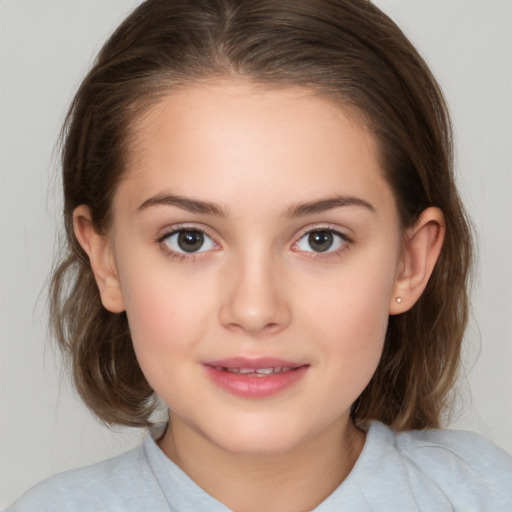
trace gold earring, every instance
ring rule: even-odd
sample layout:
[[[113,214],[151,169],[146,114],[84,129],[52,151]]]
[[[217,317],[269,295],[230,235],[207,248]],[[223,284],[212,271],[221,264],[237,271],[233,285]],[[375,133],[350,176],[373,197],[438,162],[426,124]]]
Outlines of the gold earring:
[[[402,298],[400,297],[396,297],[396,302],[399,304],[403,303],[402,302]]]

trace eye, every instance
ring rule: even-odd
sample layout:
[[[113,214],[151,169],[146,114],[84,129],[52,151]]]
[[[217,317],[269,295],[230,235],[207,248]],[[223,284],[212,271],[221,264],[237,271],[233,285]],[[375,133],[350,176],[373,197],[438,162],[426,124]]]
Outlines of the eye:
[[[215,243],[205,232],[195,229],[179,229],[162,238],[162,242],[171,250],[177,253],[196,253],[208,251],[217,247]]]
[[[341,248],[347,241],[347,237],[330,229],[319,229],[310,231],[304,234],[296,244],[296,248],[301,251],[321,253],[329,252],[333,252]]]

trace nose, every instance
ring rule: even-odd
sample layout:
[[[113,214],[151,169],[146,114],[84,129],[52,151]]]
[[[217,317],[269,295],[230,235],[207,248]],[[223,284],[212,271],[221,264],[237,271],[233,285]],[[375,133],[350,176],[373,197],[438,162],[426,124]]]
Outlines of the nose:
[[[269,257],[253,255],[230,265],[226,271],[225,278],[220,285],[224,290],[222,303],[220,307],[220,320],[223,326],[233,331],[242,331],[253,335],[264,333],[277,333],[283,329],[290,323],[291,313],[287,299],[287,289],[284,279],[278,279],[279,271]]]

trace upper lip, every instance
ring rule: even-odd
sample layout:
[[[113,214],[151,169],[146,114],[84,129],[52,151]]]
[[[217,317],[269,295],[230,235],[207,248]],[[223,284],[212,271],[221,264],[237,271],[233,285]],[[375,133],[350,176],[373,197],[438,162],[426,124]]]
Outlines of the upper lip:
[[[303,363],[271,357],[260,357],[254,358],[238,357],[224,359],[204,362],[204,364],[213,367],[220,367],[228,369],[233,368],[255,369],[272,368],[296,368],[307,365]]]

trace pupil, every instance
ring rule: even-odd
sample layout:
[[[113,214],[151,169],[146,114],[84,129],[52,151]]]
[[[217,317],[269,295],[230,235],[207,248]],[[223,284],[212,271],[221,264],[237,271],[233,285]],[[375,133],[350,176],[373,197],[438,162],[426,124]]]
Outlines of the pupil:
[[[179,234],[178,239],[178,244],[181,249],[186,252],[194,252],[200,249],[203,244],[204,240],[204,234],[199,231],[184,231]]]
[[[324,252],[328,250],[332,246],[333,242],[333,236],[331,232],[327,231],[320,231],[314,232],[309,234],[308,240],[311,248],[317,252]]]

